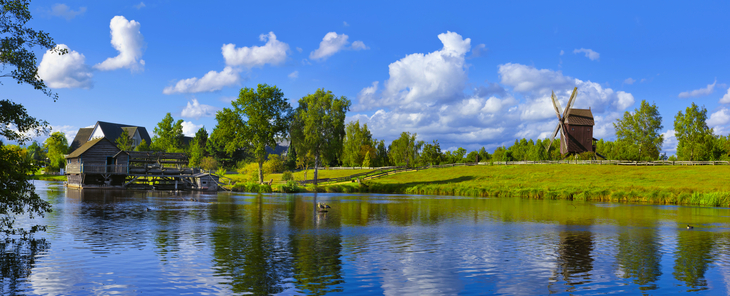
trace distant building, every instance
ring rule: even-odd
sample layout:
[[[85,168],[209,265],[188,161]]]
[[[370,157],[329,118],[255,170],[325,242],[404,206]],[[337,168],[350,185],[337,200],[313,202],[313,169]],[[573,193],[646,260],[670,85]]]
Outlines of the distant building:
[[[125,124],[121,124],[97,121],[93,128],[80,128],[70,146],[71,153],[91,140],[102,138],[105,138],[113,143],[118,139],[122,132],[126,130],[132,141],[132,146],[134,147],[140,144],[142,140],[145,140],[148,145],[151,144],[151,139],[145,127],[136,126]]]

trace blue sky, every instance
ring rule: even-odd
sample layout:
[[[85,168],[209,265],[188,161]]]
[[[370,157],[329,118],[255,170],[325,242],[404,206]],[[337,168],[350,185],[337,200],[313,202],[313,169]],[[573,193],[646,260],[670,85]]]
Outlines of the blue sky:
[[[375,138],[389,142],[404,131],[416,132],[426,142],[437,138],[444,149],[486,147],[490,150],[519,138],[545,138],[557,124],[548,95],[554,89],[564,107],[570,92],[576,85],[579,90],[575,108],[592,108],[596,121],[595,138],[615,139],[612,123],[626,111],[632,111],[643,100],[656,103],[663,118],[665,138],[664,151],[673,155],[677,140],[673,136],[674,116],[693,102],[708,108],[708,123],[721,136],[730,133],[730,76],[727,70],[730,60],[728,2],[566,2],[555,4],[523,2],[416,2],[412,3],[368,2],[212,2],[151,1],[33,1],[30,8],[34,17],[29,26],[49,32],[56,42],[66,46],[71,54],[60,57],[37,51],[41,77],[61,96],[56,103],[30,87],[3,80],[1,98],[23,103],[31,114],[73,137],[78,128],[89,126],[100,120],[146,126],[150,132],[168,111],[177,119],[184,119],[188,134],[203,125],[210,131],[215,125],[214,112],[228,105],[242,87],[254,87],[261,82],[280,87],[294,107],[298,99],[321,87],[352,100],[353,107],[347,118],[368,124]]]

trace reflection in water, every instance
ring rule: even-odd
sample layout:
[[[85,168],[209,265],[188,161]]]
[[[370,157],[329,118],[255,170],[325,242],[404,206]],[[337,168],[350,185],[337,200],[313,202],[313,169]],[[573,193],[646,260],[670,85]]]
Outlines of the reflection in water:
[[[687,291],[695,291],[707,289],[707,283],[705,276],[708,266],[714,259],[711,253],[714,243],[714,236],[712,232],[702,231],[679,231],[677,239],[678,246],[675,255],[675,263],[673,275],[678,280],[684,282],[690,289]]]
[[[657,289],[656,282],[662,274],[660,265],[661,255],[659,248],[658,236],[655,228],[642,228],[638,229],[633,229],[620,232],[618,238],[618,252],[616,258],[619,264],[621,273],[624,278],[633,278],[633,282],[640,286],[640,290],[652,290]]]
[[[636,294],[648,289],[657,294],[674,294],[694,289],[710,294],[728,294],[730,259],[725,253],[730,249],[728,209],[688,207],[650,206],[542,200],[415,196],[320,194],[289,195],[179,193],[156,191],[65,191],[39,183],[39,194],[52,201],[55,211],[41,222],[50,226],[33,252],[27,244],[21,252],[7,245],[3,268],[6,294],[50,295],[99,294],[285,294],[323,295],[328,293],[405,295],[482,294],[540,295],[545,294]],[[315,201],[324,201],[333,207],[327,214],[314,212]],[[689,223],[699,226],[692,232],[675,226]]]
[[[46,252],[50,248],[50,244],[45,239],[27,238],[12,238],[6,237],[0,239],[0,248],[3,252],[0,262],[0,269],[2,272],[2,295],[8,295],[23,294],[27,287],[27,279],[31,274],[32,269],[36,264],[36,257]]]

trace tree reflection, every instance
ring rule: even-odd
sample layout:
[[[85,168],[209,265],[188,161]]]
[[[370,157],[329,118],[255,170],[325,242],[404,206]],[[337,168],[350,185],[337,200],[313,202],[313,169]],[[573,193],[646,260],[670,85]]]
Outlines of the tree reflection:
[[[656,233],[656,228],[648,228],[646,229],[633,229],[630,231],[621,232],[618,237],[618,251],[616,259],[622,270],[624,278],[634,278],[633,282],[641,286],[640,290],[652,290],[658,288],[656,282],[662,274],[660,265],[661,255],[659,248],[658,237]]]
[[[23,289],[22,285],[30,275],[32,269],[35,265],[35,260],[38,255],[46,253],[50,248],[50,243],[46,239],[26,238],[13,238],[5,237],[0,239],[0,247],[3,252],[0,262],[0,270],[2,270],[3,283],[2,290],[2,295],[10,295],[23,294]]]
[[[593,233],[589,231],[560,231],[560,243],[558,247],[558,260],[557,273],[560,274],[567,285],[574,286],[584,284],[584,280],[590,280],[590,273],[593,269],[593,265],[594,259],[591,254],[594,248]]]
[[[709,265],[713,260],[712,249],[714,245],[714,240],[713,233],[704,231],[679,231],[677,235],[677,249],[675,253],[675,262],[673,275],[678,280],[684,282],[687,286],[693,288],[688,291],[697,291],[707,289],[707,283],[704,277]]]

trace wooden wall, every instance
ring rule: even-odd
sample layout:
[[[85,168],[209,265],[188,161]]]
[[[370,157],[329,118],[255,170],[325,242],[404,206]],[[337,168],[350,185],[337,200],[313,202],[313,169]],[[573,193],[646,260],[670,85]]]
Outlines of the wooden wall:
[[[112,157],[120,151],[115,145],[108,141],[103,140],[98,143],[83,153],[81,157],[85,165],[106,165],[106,157]],[[127,162],[125,157],[124,163],[117,163],[120,164],[126,164]],[[126,157],[126,154],[123,156]]]
[[[593,126],[571,125],[566,124],[567,130],[570,137],[572,137],[571,141],[568,141],[569,145],[568,152],[575,152],[579,153],[587,151],[593,151],[592,141],[593,135]],[[585,149],[585,150],[575,143],[576,142],[580,143]]]

